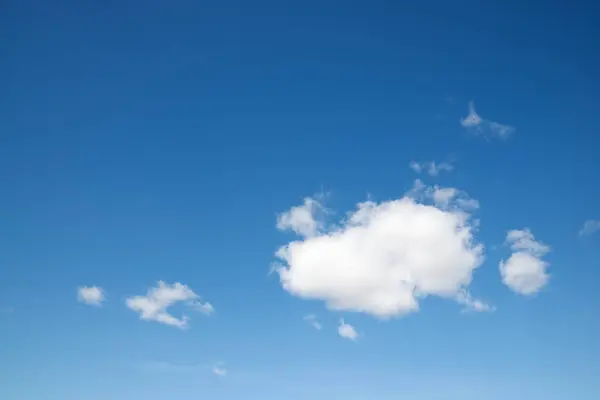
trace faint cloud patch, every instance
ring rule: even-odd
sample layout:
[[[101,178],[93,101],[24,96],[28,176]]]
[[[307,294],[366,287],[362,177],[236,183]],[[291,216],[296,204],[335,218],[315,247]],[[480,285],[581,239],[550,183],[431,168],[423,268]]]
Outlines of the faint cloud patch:
[[[304,317],[305,322],[306,321],[317,330],[321,330],[322,329],[322,325],[318,320],[316,316],[317,315],[311,314]]]
[[[581,229],[578,234],[580,236],[589,236],[599,231],[600,231],[600,220],[587,220]]]
[[[223,377],[227,375],[228,374],[228,370],[225,368],[221,366],[213,366],[212,370],[213,374],[218,376]]]
[[[501,139],[505,139],[515,132],[515,128],[511,126],[502,124],[483,118],[476,112],[474,102],[469,102],[469,111],[467,116],[460,120],[461,125],[468,131],[471,133],[488,138],[492,137],[496,137]]]
[[[184,373],[199,372],[203,370],[207,370],[209,366],[205,364],[186,363],[182,363],[162,361],[148,361],[142,363],[138,365],[138,368],[142,370],[147,372],[166,373]]]
[[[425,162],[421,162],[411,161],[409,164],[410,169],[419,174],[423,172],[427,173],[431,176],[438,176],[440,172],[445,171],[449,172],[453,170],[454,166],[448,162],[436,163],[435,161]]]

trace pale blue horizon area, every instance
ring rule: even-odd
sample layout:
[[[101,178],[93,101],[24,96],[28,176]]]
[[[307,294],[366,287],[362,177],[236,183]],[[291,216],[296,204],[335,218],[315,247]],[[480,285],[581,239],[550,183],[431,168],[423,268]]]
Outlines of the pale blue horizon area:
[[[6,1],[0,6],[0,183],[0,400],[316,399],[505,400],[600,399],[600,291],[600,235],[578,236],[586,220],[600,220],[600,140],[597,118],[600,113],[600,7],[590,2],[446,1],[398,2],[282,1]],[[478,241],[486,245],[484,264],[475,272],[471,292],[497,309],[489,313],[463,313],[457,303],[432,297],[422,300],[419,313],[381,321],[369,315],[328,310],[322,301],[300,299],[283,290],[276,275],[268,275],[277,249],[294,238],[276,229],[276,215],[325,190],[328,204],[338,217],[368,198],[379,201],[401,198],[419,177],[428,184],[460,188],[480,203]],[[504,241],[507,230],[524,228],[549,246],[550,283],[534,296],[520,296],[502,284],[497,263],[511,254]],[[124,305],[127,296],[142,295],[159,281],[184,283],[216,307],[212,317],[191,313],[188,330],[141,319]],[[460,125],[472,100],[481,117],[516,128],[507,140],[473,135]],[[415,174],[408,165],[412,161],[451,161],[455,168],[436,177]],[[96,284],[107,292],[101,308],[77,302],[77,287]],[[339,337],[336,326],[341,317],[365,335],[357,343]],[[324,327],[319,332],[302,319],[315,313]],[[223,364],[229,374],[216,377],[211,368]],[[175,306],[172,313],[180,317],[184,307]]]

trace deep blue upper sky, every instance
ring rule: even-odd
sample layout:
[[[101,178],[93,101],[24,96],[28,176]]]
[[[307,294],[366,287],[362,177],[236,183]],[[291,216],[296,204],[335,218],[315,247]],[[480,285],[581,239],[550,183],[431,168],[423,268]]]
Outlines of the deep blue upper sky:
[[[0,398],[20,400],[216,398],[228,399],[398,399],[534,399],[597,398],[600,384],[592,378],[600,373],[599,321],[600,236],[578,237],[585,220],[600,219],[600,140],[597,118],[600,113],[600,7],[592,2],[448,1],[185,1],[8,1],[0,2],[0,303]],[[479,240],[487,246],[486,260],[471,287],[498,308],[493,314],[462,315],[457,305],[440,301],[423,302],[421,313],[385,322],[352,312],[345,317],[367,334],[359,344],[341,340],[334,330],[339,315],[325,310],[323,303],[291,297],[268,272],[276,249],[290,239],[275,229],[276,215],[322,189],[331,193],[328,206],[343,212],[369,196],[378,201],[401,197],[417,178],[408,162],[452,159],[456,169],[429,182],[463,189],[481,203]],[[195,318],[188,332],[141,320],[124,306],[124,297],[143,293],[158,280],[185,283],[216,305],[215,318]],[[535,297],[519,297],[501,285],[497,262],[511,253],[501,245],[507,230],[527,227],[550,246],[551,284]],[[482,117],[516,127],[508,140],[484,140],[467,133],[459,123],[472,100]],[[77,304],[76,287],[95,284],[107,290],[107,301],[101,309]],[[202,369],[174,366],[225,362],[231,373],[221,381]],[[329,329],[314,331],[301,318],[308,313],[317,313]],[[153,368],[158,361],[174,368]]]

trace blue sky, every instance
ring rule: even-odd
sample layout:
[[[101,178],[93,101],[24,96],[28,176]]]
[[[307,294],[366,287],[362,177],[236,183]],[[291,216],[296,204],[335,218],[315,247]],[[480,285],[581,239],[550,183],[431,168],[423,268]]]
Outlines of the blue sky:
[[[0,132],[0,371],[1,399],[166,399],[177,398],[264,399],[507,399],[593,399],[600,393],[600,374],[599,320],[600,233],[592,231],[600,217],[600,141],[597,127],[599,80],[598,6],[576,1],[526,5],[516,1],[384,2],[171,1],[7,1],[0,12],[1,51]],[[417,209],[432,228],[420,236],[397,231],[404,218],[378,213],[398,248],[418,260],[437,254],[446,238],[457,256],[473,255],[474,248],[451,234],[461,212],[467,212],[474,243],[484,244],[483,259],[452,263],[469,283],[448,284],[450,259],[421,277],[418,262],[398,268],[413,288],[392,310],[379,303],[383,281],[373,274],[383,257],[367,225],[352,246],[346,246],[344,215],[369,198],[378,206],[394,205],[407,216]],[[160,282],[185,285],[183,300],[167,309],[175,317],[190,316],[183,326],[165,323],[157,298],[143,299]],[[278,249],[296,240],[294,259],[269,275]],[[500,262],[508,263],[512,253],[530,255],[529,264],[512,263],[511,274],[501,275]],[[463,291],[489,309],[485,312],[464,311]],[[78,299],[78,287],[102,287],[102,296],[91,297]],[[427,164],[416,174],[412,162],[452,166],[430,176]],[[356,341],[340,336],[340,318],[360,335]],[[354,276],[336,265],[344,257],[357,262]],[[331,235],[339,245],[305,255]],[[448,203],[439,202],[442,188],[456,188]],[[294,211],[309,196],[316,206]],[[315,315],[322,329],[315,329],[305,316]],[[216,312],[198,312],[208,301]],[[407,311],[413,297],[420,310]],[[537,267],[533,276],[519,267]],[[464,209],[470,199],[480,206]]]

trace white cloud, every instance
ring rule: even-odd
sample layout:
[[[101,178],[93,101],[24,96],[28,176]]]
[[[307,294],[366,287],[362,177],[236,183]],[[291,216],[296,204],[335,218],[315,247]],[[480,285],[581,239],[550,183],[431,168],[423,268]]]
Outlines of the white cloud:
[[[415,161],[411,161],[409,166],[414,172],[419,173],[425,171],[431,176],[436,176],[442,171],[452,171],[455,167],[449,163],[443,162],[438,164],[434,161],[428,162],[423,162],[419,163]]]
[[[512,230],[507,233],[506,241],[510,246],[513,251],[525,251],[536,256],[541,257],[548,253],[550,250],[549,246],[535,240],[534,236],[528,228],[521,230]]]
[[[322,329],[322,325],[318,320],[316,316],[312,314],[305,316],[304,319],[306,321],[315,328],[315,329],[320,330]]]
[[[78,288],[77,295],[78,301],[89,305],[100,306],[105,300],[105,295],[103,289],[99,287],[93,286],[83,286]]]
[[[227,369],[226,369],[222,367],[214,366],[212,370],[215,375],[220,376],[226,376],[228,373]]]
[[[173,326],[183,329],[187,327],[189,318],[185,315],[180,318],[176,317],[166,311],[169,307],[181,301],[188,306],[205,314],[211,314],[214,310],[213,306],[209,303],[202,303],[199,296],[189,287],[180,283],[168,284],[160,280],[157,287],[149,289],[146,296],[134,296],[126,299],[126,304],[128,308],[139,313],[141,319],[151,321],[157,322]]]
[[[419,163],[415,161],[411,161],[409,164],[409,168],[411,168],[414,172],[419,173],[421,173],[423,169],[422,165]]]
[[[448,206],[452,200],[457,194],[457,189],[453,188],[435,188],[432,194],[435,204],[440,207],[444,208]]]
[[[534,256],[525,252],[517,252],[512,254],[506,263],[503,259],[500,263],[500,269],[503,282],[514,291],[520,294],[527,295],[537,293],[541,288],[547,284],[549,277],[546,271],[549,264]]]
[[[473,298],[468,292],[464,291],[457,295],[456,301],[461,304],[464,305],[463,312],[490,312],[495,311],[495,307],[491,306],[480,300]]]
[[[339,335],[343,338],[345,338],[353,341],[357,341],[359,335],[353,326],[349,324],[345,323],[343,319],[341,319],[339,323],[338,332]]]
[[[214,306],[213,308],[212,304],[207,302],[203,303],[198,302],[193,304],[194,308],[200,312],[206,315],[210,315],[214,313],[215,311]]]
[[[505,125],[485,119],[479,116],[475,109],[474,102],[469,102],[469,112],[467,116],[460,121],[462,126],[470,132],[487,137],[497,137],[501,139],[507,139],[515,130],[513,126]]]
[[[277,228],[281,230],[291,230],[297,234],[304,236],[314,236],[323,228],[322,223],[315,218],[315,215],[319,212],[325,211],[323,207],[317,200],[307,197],[302,205],[291,208],[290,210],[279,215],[277,219]]]
[[[501,260],[499,266],[500,271],[503,283],[516,293],[527,295],[533,294],[539,292],[548,282],[550,277],[546,271],[550,264],[540,259],[550,251],[550,247],[540,242],[536,241],[534,236],[528,228],[521,230],[512,230],[507,233],[506,242],[514,252],[507,261]]]
[[[423,201],[431,200],[436,207],[445,210],[452,208],[455,210],[464,210],[471,211],[479,208],[479,204],[477,200],[470,198],[466,192],[455,188],[443,188],[437,185],[429,187],[424,184],[421,180],[417,179],[414,184],[408,195],[416,199]]]
[[[435,200],[435,193],[441,188],[428,188],[417,180],[413,189],[403,198],[379,203],[368,201],[358,204],[356,210],[348,214],[338,225],[317,234],[306,235],[279,248],[275,254],[282,264],[277,269],[282,287],[291,294],[302,298],[323,300],[330,309],[360,312],[383,318],[398,316],[419,310],[419,300],[428,296],[437,296],[456,301],[464,305],[480,304],[469,308],[483,311],[486,307],[470,297],[468,291],[473,272],[483,262],[483,246],[475,242],[474,233],[476,223],[458,201],[457,190],[452,196],[446,195],[441,206],[423,204],[417,200],[441,202],[440,196]]]
[[[586,220],[582,228],[579,232],[579,236],[588,236],[600,231],[600,220]]]

